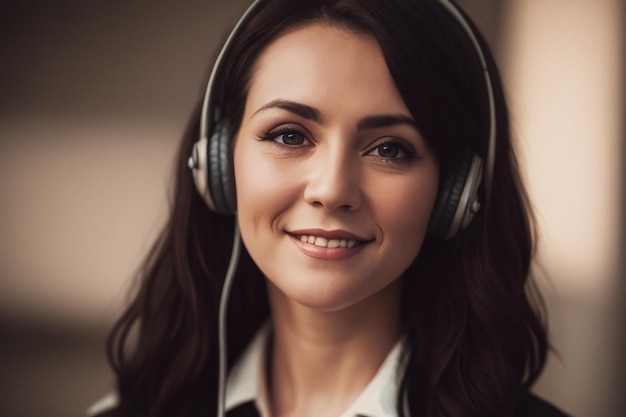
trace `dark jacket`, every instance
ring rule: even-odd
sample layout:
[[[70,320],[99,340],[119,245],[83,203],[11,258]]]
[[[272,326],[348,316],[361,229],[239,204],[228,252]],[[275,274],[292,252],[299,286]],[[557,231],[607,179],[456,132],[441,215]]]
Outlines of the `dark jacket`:
[[[517,408],[516,417],[568,417],[568,415],[549,403],[538,397],[532,394],[527,394],[520,403]],[[252,403],[246,403],[228,412],[226,417],[259,417],[255,407]],[[120,417],[122,416],[114,409],[96,415],[95,417]]]
[[[517,410],[516,417],[568,417],[566,414],[551,404],[536,396],[528,393],[522,400],[518,406]],[[227,417],[259,417],[255,407],[252,403],[247,403],[230,411],[227,415]]]

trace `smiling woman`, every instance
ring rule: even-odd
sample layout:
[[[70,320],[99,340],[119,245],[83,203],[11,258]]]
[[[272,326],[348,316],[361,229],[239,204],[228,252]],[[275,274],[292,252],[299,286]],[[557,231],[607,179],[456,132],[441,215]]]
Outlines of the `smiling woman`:
[[[496,69],[479,33],[451,1],[272,0],[255,2],[235,28],[215,63],[202,105],[193,116],[181,147],[175,197],[169,222],[147,262],[138,293],[112,332],[108,351],[118,378],[118,393],[106,416],[339,416],[343,417],[448,416],[540,417],[562,415],[558,410],[527,392],[544,365],[547,346],[545,330],[530,298],[529,264],[532,254],[532,227],[510,142],[506,107]]]
[[[234,143],[234,169],[239,221],[244,244],[257,265],[271,283],[270,297],[282,297],[297,304],[327,311],[336,311],[356,304],[373,302],[380,290],[395,281],[416,258],[424,238],[438,189],[438,168],[434,157],[418,130],[389,73],[379,46],[373,37],[354,33],[347,29],[324,23],[304,27],[279,37],[259,56],[248,94],[242,122]],[[377,313],[373,309],[359,319],[370,323],[369,315]],[[292,62],[298,62],[303,70],[293,71]],[[400,288],[395,285],[397,294],[394,304],[399,305]],[[375,339],[380,332],[371,331]]]

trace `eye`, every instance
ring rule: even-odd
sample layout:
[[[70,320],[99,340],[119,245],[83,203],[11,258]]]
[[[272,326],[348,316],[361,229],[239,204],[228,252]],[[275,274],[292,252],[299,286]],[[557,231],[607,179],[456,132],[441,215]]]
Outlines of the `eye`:
[[[385,159],[404,159],[411,158],[415,156],[413,151],[409,147],[409,146],[394,140],[387,139],[379,143],[369,150],[366,154],[369,155],[374,156]]]
[[[304,144],[306,138],[302,134],[298,132],[292,131],[293,132],[288,132],[280,134],[274,137],[274,140],[282,144],[289,146],[296,146]]]
[[[284,126],[272,130],[263,136],[263,140],[270,140],[282,145],[290,147],[296,147],[304,145],[308,140],[305,134],[300,131],[299,129],[294,126]]]

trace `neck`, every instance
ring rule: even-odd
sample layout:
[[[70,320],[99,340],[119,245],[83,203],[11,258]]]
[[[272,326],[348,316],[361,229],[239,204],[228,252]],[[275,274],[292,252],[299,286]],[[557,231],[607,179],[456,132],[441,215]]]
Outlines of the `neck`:
[[[321,311],[300,305],[290,300],[269,283],[269,292],[273,319],[274,335],[269,376],[269,396],[273,417],[339,415],[351,404],[374,376],[389,352],[400,337],[401,332],[399,308],[401,280],[397,281],[368,299],[337,311]]]

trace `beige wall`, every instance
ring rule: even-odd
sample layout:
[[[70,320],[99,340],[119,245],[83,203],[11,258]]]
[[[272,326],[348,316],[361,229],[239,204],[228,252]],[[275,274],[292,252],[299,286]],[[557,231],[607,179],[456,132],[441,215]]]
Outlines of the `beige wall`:
[[[559,355],[552,355],[547,369],[536,389],[578,416],[594,415],[613,416],[624,415],[617,405],[624,387],[615,383],[623,372],[618,345],[625,330],[619,307],[626,299],[623,289],[623,193],[624,138],[622,116],[624,70],[623,63],[623,4],[618,0],[547,0],[539,1],[517,0],[512,2],[506,25],[507,37],[503,51],[503,66],[511,101],[514,127],[532,200],[536,207],[540,233],[536,272],[542,283],[551,315],[550,320],[554,346]]]
[[[247,1],[230,2],[232,10],[206,1],[156,2],[147,10],[138,0],[104,2],[65,2],[55,4],[0,6],[0,57],[0,271],[0,329],[8,342],[0,350],[0,389],[9,394],[0,406],[0,415],[81,415],[83,408],[110,384],[100,346],[106,328],[123,305],[130,278],[166,216],[169,176],[177,143],[204,76],[205,63],[222,32],[222,22],[232,21]],[[551,331],[561,359],[553,357],[536,390],[576,416],[618,417],[626,414],[617,404],[624,386],[617,384],[624,363],[617,347],[625,339],[618,306],[624,303],[623,263],[623,125],[619,124],[623,109],[623,16],[619,0],[517,0],[509,2],[463,0],[464,4],[490,34],[501,64],[513,112],[514,127],[541,229],[540,274],[551,313]],[[98,343],[65,343],[67,335],[87,334]],[[49,411],[38,409],[19,392],[32,392]],[[64,376],[72,380],[73,393],[54,386]],[[64,339],[50,348],[40,341]],[[87,345],[92,355],[74,352]],[[92,362],[94,371],[81,373]]]

